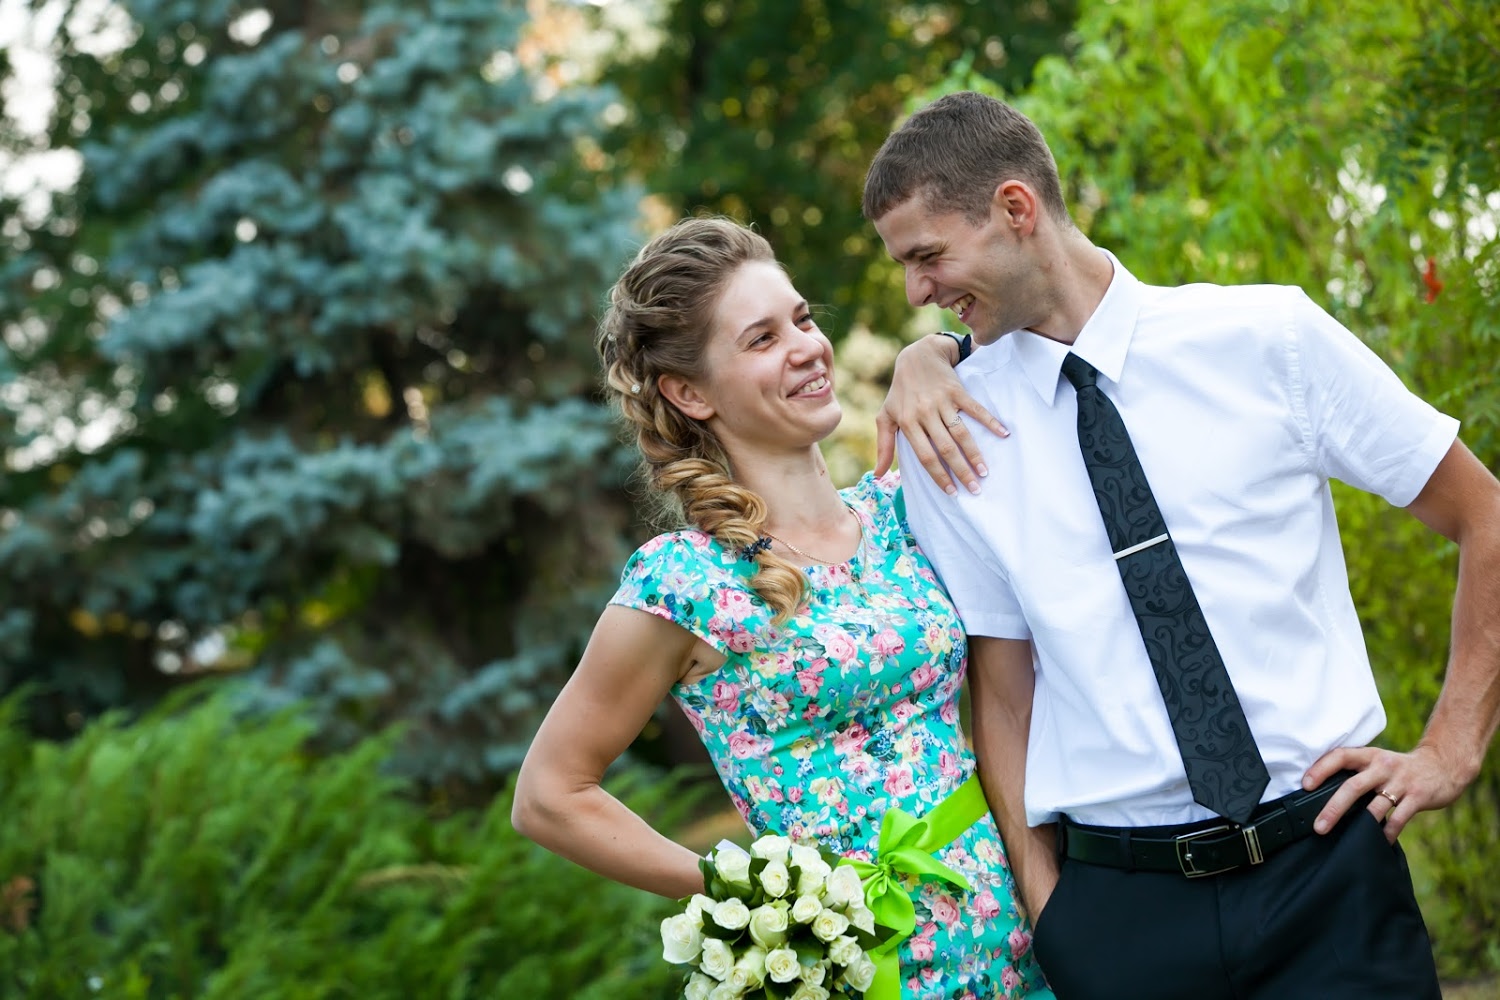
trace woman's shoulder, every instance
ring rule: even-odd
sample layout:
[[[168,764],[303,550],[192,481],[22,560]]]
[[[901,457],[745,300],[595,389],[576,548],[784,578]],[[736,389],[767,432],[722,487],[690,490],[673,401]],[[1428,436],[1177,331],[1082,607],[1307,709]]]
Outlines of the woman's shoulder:
[[[728,552],[720,542],[708,533],[693,528],[684,528],[659,534],[640,545],[626,563],[625,576],[643,572],[710,578],[716,578],[732,571],[738,557]]]
[[[625,564],[619,587],[608,603],[633,608],[671,620],[719,650],[728,653],[734,646],[719,619],[724,608],[748,608],[755,603],[749,593],[745,565],[709,534],[688,528],[657,535],[640,546]]]
[[[846,503],[867,514],[873,524],[895,528],[903,526],[907,518],[899,470],[891,470],[878,478],[873,472],[867,472],[853,485],[841,491]]]
[[[841,491],[846,501],[852,503],[860,503],[871,509],[895,507],[900,499],[901,479],[899,470],[893,469],[878,478],[873,471],[866,471],[857,482]]]

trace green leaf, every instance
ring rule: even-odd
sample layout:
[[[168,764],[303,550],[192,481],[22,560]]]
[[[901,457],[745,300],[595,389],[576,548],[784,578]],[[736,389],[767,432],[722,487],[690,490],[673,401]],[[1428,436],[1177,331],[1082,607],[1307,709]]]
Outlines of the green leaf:
[[[826,957],[827,947],[822,941],[815,938],[799,938],[792,946],[796,953],[800,964],[804,966],[814,965]]]

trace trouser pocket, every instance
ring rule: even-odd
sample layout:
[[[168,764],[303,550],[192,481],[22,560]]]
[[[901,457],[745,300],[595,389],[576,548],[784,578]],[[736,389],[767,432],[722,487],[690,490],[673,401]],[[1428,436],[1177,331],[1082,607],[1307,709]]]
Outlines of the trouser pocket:
[[[1032,935],[1033,952],[1044,973],[1048,973],[1050,964],[1067,960],[1052,949],[1053,940],[1066,941],[1066,934],[1056,935],[1053,930],[1065,921],[1064,905],[1067,900],[1067,888],[1079,863],[1064,859],[1062,863],[1059,880],[1042,911],[1033,922]]]

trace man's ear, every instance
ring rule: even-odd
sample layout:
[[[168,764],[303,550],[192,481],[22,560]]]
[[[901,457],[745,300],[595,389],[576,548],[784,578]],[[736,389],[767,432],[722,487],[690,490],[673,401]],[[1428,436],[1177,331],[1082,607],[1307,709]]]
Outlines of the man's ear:
[[[670,375],[663,375],[658,378],[657,388],[660,394],[688,418],[700,421],[706,421],[716,414],[714,408],[706,397],[690,382],[678,376]]]
[[[1028,236],[1036,227],[1041,206],[1039,198],[1031,186],[1018,179],[1006,179],[998,185],[993,196],[992,209],[995,215],[1018,236]]]

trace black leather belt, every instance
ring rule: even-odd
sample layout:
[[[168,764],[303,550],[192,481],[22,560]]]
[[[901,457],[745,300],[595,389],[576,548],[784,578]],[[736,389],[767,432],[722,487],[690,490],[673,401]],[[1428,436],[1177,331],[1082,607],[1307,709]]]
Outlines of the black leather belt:
[[[1298,791],[1258,806],[1245,826],[1218,819],[1174,826],[1131,828],[1079,825],[1064,817],[1058,826],[1062,852],[1068,859],[1129,870],[1176,872],[1190,878],[1213,875],[1259,864],[1276,851],[1312,833],[1314,820],[1337,789],[1354,772],[1341,772],[1311,792]],[[1371,796],[1367,795],[1350,812],[1369,803]]]

